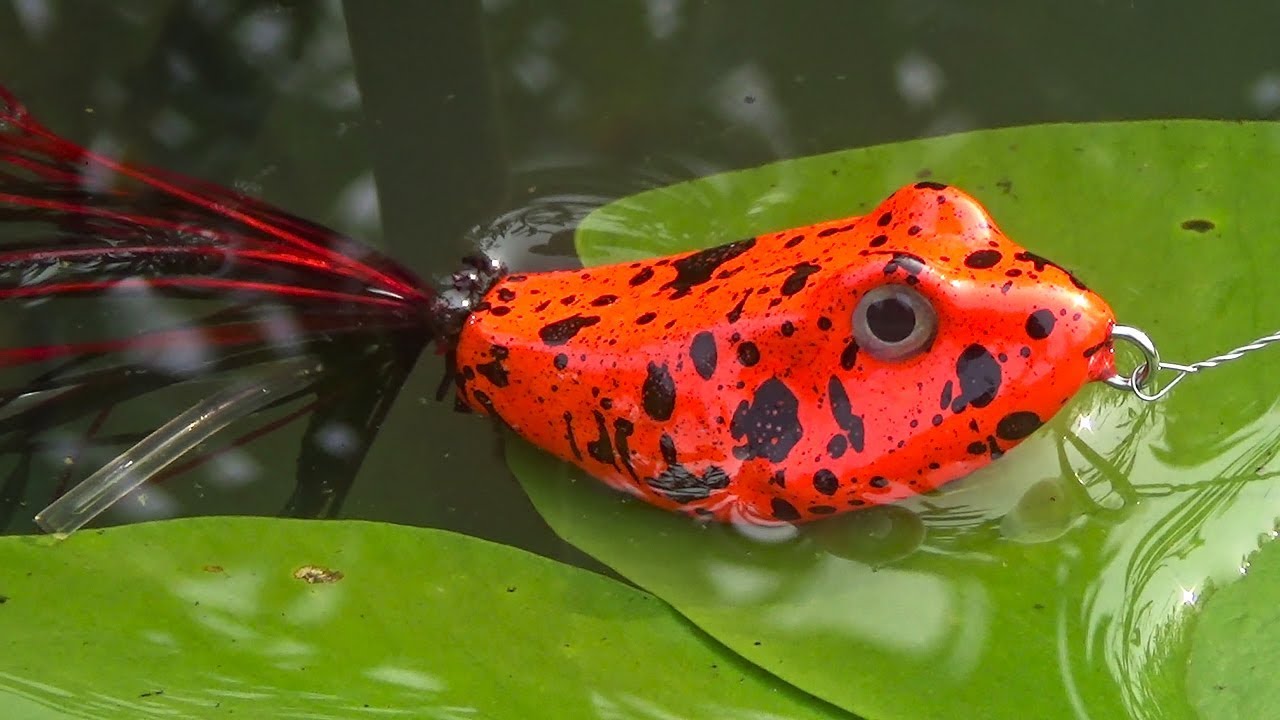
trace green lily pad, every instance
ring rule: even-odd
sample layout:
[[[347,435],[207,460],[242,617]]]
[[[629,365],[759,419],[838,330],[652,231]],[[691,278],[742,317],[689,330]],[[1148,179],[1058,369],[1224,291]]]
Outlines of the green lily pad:
[[[161,522],[79,533],[64,542],[32,537],[0,537],[0,705],[6,718],[234,717],[261,718],[411,717],[416,718],[723,717],[835,718],[844,714],[783,684],[704,637],[658,600],[618,582],[510,548],[446,532],[372,523],[205,518]]]
[[[617,497],[521,442],[512,443],[508,460],[543,515],[559,534],[667,602],[728,647],[802,689],[874,720],[980,716],[985,718],[1194,717],[1184,670],[1194,621],[1214,587],[1231,583],[1279,517],[1280,349],[1271,349],[1193,377],[1155,405],[1101,385],[1089,386],[1045,428],[990,467],[928,496],[819,523],[769,543],[723,526],[706,528]],[[1222,352],[1280,326],[1280,251],[1274,216],[1280,125],[1189,121],[1039,126],[977,132],[798,159],[654,190],[607,205],[585,220],[576,238],[588,265],[700,247],[866,211],[897,187],[924,178],[954,184],[979,197],[1011,238],[1074,271],[1113,305],[1121,322],[1148,330],[1168,360],[1193,361]],[[1261,635],[1221,642],[1222,651],[1273,656],[1275,645]],[[1256,678],[1276,692],[1280,674]]]
[[[1247,576],[1218,592],[1198,620],[1192,636],[1186,683],[1189,697],[1202,717],[1225,718],[1261,718],[1273,715],[1280,704],[1280,683],[1275,680],[1276,649],[1280,647],[1280,564],[1280,545],[1271,544],[1258,553],[1247,566]]]

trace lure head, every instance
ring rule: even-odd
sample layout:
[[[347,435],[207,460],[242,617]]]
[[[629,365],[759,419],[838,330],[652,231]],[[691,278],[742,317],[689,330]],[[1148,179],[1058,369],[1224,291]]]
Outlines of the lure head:
[[[1109,334],[1114,320],[1108,306],[1065,270],[1009,241],[975,199],[937,183],[918,183],[894,194],[868,215],[767,235],[711,249],[632,264],[508,278],[497,285],[464,330],[458,348],[461,394],[472,405],[497,416],[527,438],[617,487],[658,505],[724,520],[801,522],[927,491],[996,459],[1051,417],[1085,382],[1114,374]]]
[[[851,260],[813,291],[841,330],[848,321],[850,339],[828,381],[833,414],[845,395],[863,427],[863,453],[879,458],[872,464],[855,457],[842,471],[852,472],[862,465],[880,491],[860,494],[856,500],[880,502],[900,498],[963,476],[1001,455],[1042,426],[1089,380],[1103,380],[1115,374],[1111,332],[1115,319],[1108,305],[1069,271],[1011,241],[971,196],[935,183],[920,183],[897,192],[848,231],[862,263]],[[813,358],[813,368],[831,368],[832,349],[826,348]],[[831,436],[837,448],[845,443]]]

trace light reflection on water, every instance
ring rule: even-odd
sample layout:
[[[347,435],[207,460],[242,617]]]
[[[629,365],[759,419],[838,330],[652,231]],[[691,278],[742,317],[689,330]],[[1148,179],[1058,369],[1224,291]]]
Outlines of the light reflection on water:
[[[1075,687],[1074,674],[1093,674],[1101,661],[1108,667],[1131,718],[1162,717],[1169,701],[1165,686],[1178,681],[1187,624],[1214,587],[1235,581],[1246,571],[1248,558],[1268,538],[1280,515],[1280,496],[1271,485],[1278,473],[1265,467],[1280,447],[1280,415],[1274,407],[1221,437],[1215,451],[1196,464],[1173,465],[1166,461],[1169,417],[1167,405],[1144,405],[1124,395],[1095,392],[1052,424],[1053,437],[1031,439],[1000,464],[961,481],[937,499],[906,503],[919,506],[930,535],[923,548],[945,552],[951,542],[970,547],[962,535],[979,532],[995,519],[1003,538],[1020,543],[1050,543],[1045,550],[1060,557],[1055,582],[1066,599],[1059,607],[1057,639],[1066,686]],[[1077,717],[1090,717],[1089,702],[1072,692]],[[1035,480],[1056,463],[1062,474]]]
[[[1271,485],[1277,473],[1265,468],[1280,446],[1280,416],[1273,408],[1222,437],[1215,451],[1198,464],[1172,465],[1165,460],[1169,416],[1165,405],[1141,405],[1127,396],[1096,394],[1053,426],[1062,475],[1033,482],[1024,493],[1009,493],[999,480],[979,474],[964,481],[956,492],[942,495],[970,504],[970,513],[951,513],[944,506],[923,515],[937,518],[930,531],[974,530],[991,518],[999,518],[1003,537],[1022,543],[1052,543],[1061,560],[1057,584],[1074,601],[1060,605],[1058,642],[1066,685],[1075,686],[1072,675],[1094,673],[1099,659],[1107,665],[1132,718],[1163,717],[1170,699],[1161,686],[1177,682],[1187,623],[1214,587],[1235,581],[1246,571],[1248,558],[1268,538],[1280,515],[1280,496]],[[1030,468],[1051,466],[1051,441],[1036,439],[1008,459]],[[1078,546],[1073,532],[1089,524],[1103,527],[1100,541]],[[968,484],[982,485],[984,495],[1017,499],[1014,506],[976,502]],[[1089,703],[1074,695],[1078,717],[1090,717]],[[1002,477],[1035,478],[1035,471],[1009,473],[1000,467]]]
[[[939,692],[964,693],[977,676],[1008,673],[1007,655],[1026,656],[1028,675],[1000,685],[1007,692],[1060,700],[1075,717],[1159,718],[1181,706],[1188,624],[1217,588],[1240,577],[1250,555],[1273,534],[1280,504],[1269,462],[1280,447],[1280,407],[1255,404],[1251,418],[1215,445],[1225,450],[1179,466],[1167,462],[1170,424],[1188,420],[1172,416],[1198,399],[1149,406],[1105,387],[1091,388],[1041,432],[994,464],[935,493],[805,526],[794,537],[762,544],[750,534],[715,526],[698,529],[642,507],[617,508],[617,500],[582,479],[571,488],[572,472],[546,462],[522,447],[514,448],[516,470],[554,528],[633,581],[663,597],[730,647],[824,697],[846,697],[840,681],[825,678],[808,656],[856,658],[866,666],[894,668],[879,682],[892,683],[897,692]],[[1039,672],[1056,667],[1060,686],[1017,687],[1046,680]],[[673,555],[683,558],[673,566],[660,560]]]
[[[1103,566],[1096,570],[1082,611],[1084,630],[1092,637],[1102,637],[1101,649],[1116,678],[1132,678],[1138,681],[1126,687],[1129,710],[1136,717],[1157,717],[1145,679],[1174,671],[1160,665],[1177,661],[1168,655],[1179,648],[1181,627],[1212,588],[1239,579],[1242,567],[1280,518],[1280,496],[1271,485],[1276,473],[1262,470],[1280,445],[1280,430],[1274,410],[1225,436],[1223,446],[1237,450],[1213,456],[1197,466],[1172,466],[1161,460],[1158,451],[1134,453],[1126,476],[1142,479],[1131,488],[1135,500],[1126,504],[1102,551]],[[1152,412],[1144,436],[1164,437],[1168,420],[1163,412]],[[1119,446],[1111,452],[1100,450],[1102,456],[1123,458],[1127,453]]]

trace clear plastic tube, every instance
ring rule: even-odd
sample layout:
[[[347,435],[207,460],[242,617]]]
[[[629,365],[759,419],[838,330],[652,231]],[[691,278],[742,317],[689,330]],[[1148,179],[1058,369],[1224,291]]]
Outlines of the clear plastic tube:
[[[315,358],[296,358],[278,364],[255,377],[241,379],[198,403],[158,429],[102,467],[35,516],[35,523],[46,532],[65,536],[77,530],[189,451],[235,421],[251,415],[272,402],[304,388],[315,380],[322,368]]]

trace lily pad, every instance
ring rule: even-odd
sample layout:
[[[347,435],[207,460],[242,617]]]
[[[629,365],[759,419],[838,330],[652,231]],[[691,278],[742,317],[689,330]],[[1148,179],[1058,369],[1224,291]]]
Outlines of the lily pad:
[[[846,715],[768,676],[697,632],[659,600],[618,582],[511,548],[446,532],[363,522],[327,522],[203,517],[77,533],[64,542],[34,537],[0,537],[0,704],[7,718],[211,717],[300,718],[411,717],[415,718],[722,717],[836,718]]]
[[[1102,385],[1088,387],[1041,431],[993,465],[925,497],[818,523],[769,542],[727,527],[704,527],[615,496],[523,443],[513,442],[508,460],[543,515],[560,535],[672,605],[711,635],[774,674],[824,699],[874,720],[980,716],[985,718],[1196,717],[1184,686],[1190,631],[1213,586],[1230,585],[1279,517],[1280,348],[1208,370],[1154,405]],[[791,160],[642,193],[602,208],[584,221],[576,235],[580,254],[589,265],[711,245],[868,210],[897,187],[924,178],[960,186],[982,200],[1006,233],[1033,251],[1070,268],[1112,304],[1121,322],[1148,330],[1168,360],[1195,361],[1244,343],[1280,325],[1279,243],[1275,237],[1273,168],[1280,162],[1280,125],[1276,124],[1187,121],[1035,126],[976,132]],[[1271,657],[1275,646],[1260,635],[1223,640],[1220,651]],[[1257,677],[1274,695],[1280,676]]]
[[[1276,648],[1280,647],[1280,564],[1280,545],[1271,544],[1258,553],[1243,570],[1248,576],[1218,592],[1198,620],[1192,639],[1187,674],[1188,696],[1202,717],[1227,718],[1261,718],[1273,715],[1280,704],[1280,683],[1275,680]]]

